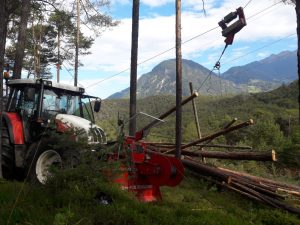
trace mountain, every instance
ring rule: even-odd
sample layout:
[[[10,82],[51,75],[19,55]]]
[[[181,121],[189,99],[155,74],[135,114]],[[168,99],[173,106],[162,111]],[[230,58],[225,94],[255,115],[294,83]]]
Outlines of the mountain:
[[[183,75],[182,73],[183,81],[183,95],[187,97],[190,93],[189,86],[189,82],[192,82],[194,90],[197,90],[201,93],[207,95],[214,95],[228,93],[238,93],[243,92],[242,88],[230,81],[223,79],[219,77],[213,73],[208,77],[210,71],[206,68],[195,62],[188,60],[182,59],[183,71]],[[154,67],[152,71],[143,75],[138,79],[137,86],[137,97],[142,98],[149,96],[161,94],[169,94],[174,95],[176,88],[176,63],[175,59],[171,59],[162,62]],[[109,97],[110,99],[117,98],[129,98],[129,88],[128,88],[120,92],[114,94]],[[203,87],[202,84],[206,78],[207,79]]]
[[[205,95],[217,95],[230,93],[255,92],[269,91],[274,89],[285,83],[289,83],[297,78],[297,60],[296,51],[284,51],[275,55],[274,54],[262,60],[249,63],[243,66],[232,67],[219,77],[214,73],[207,79],[206,84],[202,86],[203,81],[208,77],[209,70],[197,63],[190,60],[183,60],[183,95],[189,95],[189,81],[193,82],[194,89]],[[141,76],[137,84],[137,97],[142,98],[149,96],[161,94],[175,95],[176,75],[176,71],[175,58],[161,62],[150,72]],[[120,98],[129,98],[129,88],[125,89],[108,97],[113,99]]]
[[[297,60],[296,51],[284,51],[276,55],[272,54],[272,55],[262,60],[253,62],[242,66],[233,67],[228,70],[224,73],[222,75],[223,78],[231,81],[237,84],[242,84],[248,86],[248,89],[251,93],[251,88],[257,91],[265,91],[273,89],[279,86],[283,83],[288,83],[296,79],[297,79]]]

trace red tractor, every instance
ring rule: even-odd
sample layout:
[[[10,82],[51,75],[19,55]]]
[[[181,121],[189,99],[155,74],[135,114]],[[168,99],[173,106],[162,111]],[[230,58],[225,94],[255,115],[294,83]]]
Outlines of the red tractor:
[[[2,169],[4,178],[9,179],[22,179],[28,174],[29,178],[40,183],[45,183],[46,179],[49,174],[48,169],[51,165],[63,164],[66,162],[70,162],[77,157],[78,152],[70,150],[53,148],[53,142],[56,142],[47,131],[51,130],[57,133],[75,129],[81,131],[81,136],[87,137],[89,144],[94,144],[98,146],[106,143],[106,136],[103,130],[95,124],[94,113],[100,111],[101,102],[97,97],[89,96],[84,94],[85,90],[80,87],[75,87],[46,80],[38,79],[31,80],[27,79],[17,79],[8,81],[8,85],[10,92],[5,111],[2,116]],[[93,108],[91,100],[93,100],[94,107]],[[74,136],[75,140],[79,137]]]

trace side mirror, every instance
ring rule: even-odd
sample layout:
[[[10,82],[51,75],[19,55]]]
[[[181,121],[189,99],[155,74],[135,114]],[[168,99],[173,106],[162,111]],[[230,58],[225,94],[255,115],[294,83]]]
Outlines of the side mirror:
[[[94,112],[99,112],[101,108],[101,100],[99,100],[97,99],[94,103]]]
[[[24,89],[24,100],[27,101],[35,101],[35,88],[27,87]]]

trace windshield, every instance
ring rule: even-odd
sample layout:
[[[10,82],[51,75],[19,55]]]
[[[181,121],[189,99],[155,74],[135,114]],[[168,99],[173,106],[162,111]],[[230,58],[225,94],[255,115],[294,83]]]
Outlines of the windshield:
[[[76,95],[76,93],[65,91],[60,90],[62,89],[54,89],[44,88],[43,102],[41,114],[44,120],[51,119],[55,115],[59,113],[64,114],[75,115],[81,117],[81,112],[83,117],[93,122],[93,114],[89,98],[81,98],[80,94]],[[9,111],[18,111],[20,110],[24,112],[29,116],[35,115],[36,116],[39,98],[39,89],[35,89],[35,87],[26,87],[22,86],[12,88],[10,95],[10,102]],[[82,103],[82,112],[80,109],[80,100]]]
[[[66,94],[62,94],[53,90],[47,90],[47,88],[44,92],[43,109],[43,111],[55,111],[61,113],[71,114],[72,115],[79,111],[79,96],[75,96]]]

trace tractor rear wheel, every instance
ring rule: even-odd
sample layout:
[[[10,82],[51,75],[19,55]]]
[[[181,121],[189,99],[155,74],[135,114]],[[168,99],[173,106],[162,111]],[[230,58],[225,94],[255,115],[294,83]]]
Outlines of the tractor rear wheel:
[[[1,161],[3,177],[6,179],[12,179],[14,178],[15,162],[14,150],[12,144],[10,140],[9,133],[7,125],[5,121],[3,121],[2,128],[2,161]]]
[[[27,166],[27,172],[28,180],[33,183],[45,184],[48,178],[52,176],[51,169],[72,168],[76,167],[80,161],[80,156],[79,152],[75,150],[71,151],[72,150],[58,149],[53,149],[53,140],[46,139],[41,139],[41,141],[36,142],[30,147],[29,154],[26,161]]]

